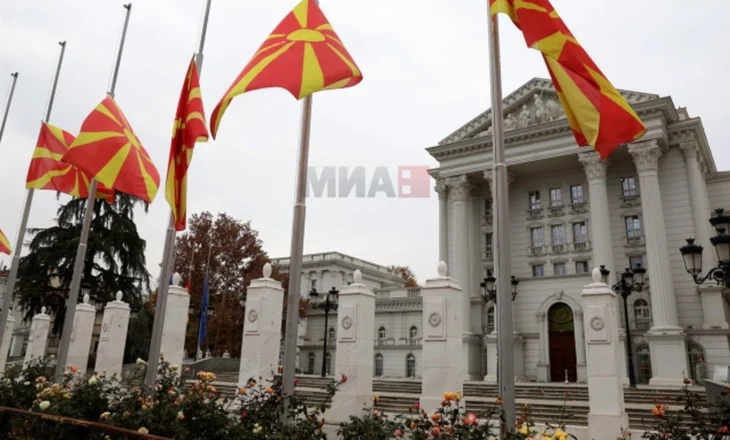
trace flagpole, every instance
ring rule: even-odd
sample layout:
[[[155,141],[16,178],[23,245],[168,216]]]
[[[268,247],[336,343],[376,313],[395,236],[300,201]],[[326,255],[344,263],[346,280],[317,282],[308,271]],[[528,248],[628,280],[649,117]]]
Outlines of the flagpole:
[[[509,218],[507,185],[508,185],[507,167],[505,160],[501,66],[498,19],[488,9],[489,23],[489,43],[491,80],[491,113],[492,119],[493,153],[494,198],[496,202],[496,213],[494,227],[496,254],[495,262],[496,268],[498,323],[498,384],[505,420],[500,424],[501,438],[506,438],[506,432],[513,431],[516,420],[513,343],[513,314],[512,310],[510,253],[508,237],[509,229]]]
[[[209,237],[209,246],[207,259],[205,276],[204,283],[204,288],[202,293],[204,296],[207,292],[206,291],[210,287],[205,285],[208,282],[210,258],[211,258],[212,242],[212,237]],[[198,352],[202,354],[202,344],[200,343],[201,339],[202,331],[202,327],[203,313],[206,313],[209,299],[206,299],[206,308],[205,312],[203,311],[202,306],[202,300],[201,303],[201,310],[199,326],[198,339]]]
[[[176,236],[174,217],[171,209],[165,240],[163,247],[163,259],[159,278],[160,282],[158,288],[150,347],[148,357],[148,362],[145,380],[145,385],[150,388],[154,386],[156,382],[161,348],[162,335],[166,310],[167,298],[170,283],[169,279],[172,271],[172,266],[174,262],[175,246],[175,234]],[[195,56],[195,60],[199,77],[201,74],[204,48],[207,29],[212,0],[207,0],[202,29],[201,32],[198,51]]]
[[[66,313],[57,358],[55,377],[57,381],[61,381],[65,370],[76,308],[87,249],[88,238],[92,220],[94,215],[94,205],[96,197],[97,183],[96,179],[91,179],[87,197],[82,229],[75,259],[74,270],[70,286],[69,295],[66,304]],[[120,43],[113,73],[112,80],[108,95],[114,97],[128,26],[132,5],[130,2],[122,6],[126,9],[125,19]],[[86,366],[80,366],[83,370]]]
[[[11,106],[12,101],[19,73],[15,72],[10,74],[13,78],[12,84],[6,108],[2,122],[0,126],[0,142],[2,139],[6,123],[9,113]]]
[[[25,202],[23,210],[15,248],[14,247],[10,271],[7,280],[4,297],[4,302],[0,304],[2,310],[0,312],[0,341],[2,341],[12,302],[12,296],[14,291],[18,273],[20,257],[27,229],[28,220],[33,200],[34,189],[27,189]],[[44,122],[49,121],[52,110],[66,46],[66,41],[62,41],[58,43],[61,47],[61,51],[59,57],[50,96],[47,106]],[[0,376],[4,371],[4,365],[0,365]],[[17,79],[17,71],[14,78]]]

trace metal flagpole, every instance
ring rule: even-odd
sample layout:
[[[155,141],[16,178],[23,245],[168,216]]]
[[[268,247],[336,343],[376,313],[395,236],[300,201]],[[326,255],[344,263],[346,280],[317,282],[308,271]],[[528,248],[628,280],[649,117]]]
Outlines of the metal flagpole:
[[[33,199],[34,189],[27,189],[25,202],[23,210],[15,248],[14,247],[10,271],[7,280],[4,297],[4,303],[0,303],[2,310],[0,313],[0,341],[2,341],[12,302],[12,298],[18,274],[20,257],[27,229],[27,224]],[[47,107],[44,122],[48,122],[51,114],[66,46],[66,41],[59,42],[61,50]],[[17,79],[17,72],[14,77]],[[0,371],[0,376],[3,372],[4,371]]]
[[[209,267],[211,255],[212,245],[212,237],[209,237],[209,246],[206,267],[206,272],[204,275],[207,279],[209,275]],[[202,353],[202,345],[200,344],[202,332],[201,333],[202,327],[199,321],[198,343],[197,345],[199,353]],[[201,323],[203,318],[202,303],[201,305],[201,312],[200,317]],[[205,301],[209,302],[209,298]],[[207,293],[204,290],[203,294]],[[209,285],[207,290],[209,291]],[[207,310],[204,312],[207,314]],[[209,278],[207,281],[209,282]],[[209,305],[206,306],[209,307]],[[206,319],[207,321],[207,315]]]
[[[2,139],[6,123],[9,113],[11,106],[12,101],[18,76],[18,72],[13,72],[15,73],[11,73],[13,80],[6,108],[2,122],[0,126],[0,142]]]
[[[493,173],[495,186],[493,196],[496,203],[496,212],[494,226],[496,253],[495,263],[496,269],[498,324],[498,385],[506,422],[500,423],[501,438],[506,438],[507,431],[513,431],[516,420],[513,343],[513,315],[512,311],[510,253],[508,238],[509,229],[508,186],[507,166],[505,162],[502,93],[498,19],[488,9],[489,23],[489,43],[491,79],[491,107],[493,142]]]
[[[82,229],[75,259],[74,270],[70,286],[69,295],[66,304],[66,313],[57,358],[57,363],[55,373],[56,380],[61,380],[65,370],[76,308],[87,249],[88,237],[94,213],[94,205],[96,197],[97,183],[96,179],[91,179],[86,204]],[[126,12],[121,39],[113,73],[112,80],[108,95],[114,97],[116,84],[122,57],[132,5],[132,3],[123,5]]]
[[[167,294],[169,289],[171,272],[174,264],[175,244],[175,236],[176,234],[173,214],[171,209],[165,240],[163,247],[163,257],[159,280],[151,340],[148,357],[148,362],[145,380],[145,385],[150,388],[154,386],[156,382],[161,348],[162,335],[166,310]],[[208,22],[212,0],[207,0],[202,29],[200,38],[198,51],[195,60],[199,76],[201,75],[203,58],[203,50],[204,48]]]

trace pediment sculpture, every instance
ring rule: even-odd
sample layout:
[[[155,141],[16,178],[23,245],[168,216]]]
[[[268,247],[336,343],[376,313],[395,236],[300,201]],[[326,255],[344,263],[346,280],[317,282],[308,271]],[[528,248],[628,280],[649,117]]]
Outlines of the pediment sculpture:
[[[544,98],[542,92],[533,94],[533,98],[531,102],[524,103],[516,109],[506,114],[504,118],[504,130],[508,131],[512,130],[554,121],[565,117],[564,111],[557,100],[549,98]],[[493,127],[490,126],[485,130],[478,133],[473,137],[482,137],[491,133]]]

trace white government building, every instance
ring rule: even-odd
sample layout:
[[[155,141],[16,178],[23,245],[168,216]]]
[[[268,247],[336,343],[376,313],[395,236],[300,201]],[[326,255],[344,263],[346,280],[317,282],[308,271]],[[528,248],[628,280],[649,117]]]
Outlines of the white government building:
[[[701,120],[674,104],[670,97],[627,91],[620,91],[648,127],[648,133],[638,141],[618,148],[606,162],[590,149],[577,147],[550,80],[535,78],[505,98],[506,159],[509,169],[510,246],[512,275],[519,281],[514,302],[516,371],[519,380],[545,382],[586,381],[586,363],[580,291],[591,282],[590,269],[603,265],[610,270],[609,281],[613,285],[626,267],[647,269],[645,288],[628,296],[631,343],[638,382],[659,385],[680,385],[686,376],[699,380],[716,366],[730,365],[730,298],[724,288],[709,284],[698,288],[685,268],[679,249],[692,236],[704,247],[704,272],[718,264],[710,238],[714,233],[708,221],[715,207],[730,207],[730,172],[717,171]],[[448,264],[449,276],[459,281],[471,305],[464,313],[465,360],[470,380],[496,381],[496,337],[492,302],[483,303],[481,282],[493,272],[491,169],[492,161],[491,112],[487,110],[426,151],[440,163],[433,171],[439,202],[439,258]],[[381,266],[334,252],[305,256],[302,274],[302,295],[315,287],[319,293],[348,284],[355,269],[361,269],[365,282],[377,292],[374,375],[386,377],[420,377],[421,296],[419,288],[405,289],[402,280]],[[306,373],[319,374],[323,361],[324,314],[315,310],[300,327],[299,368]],[[330,356],[334,358],[335,311],[328,324]],[[288,258],[272,261],[286,271]],[[622,303],[619,323],[625,336]]]

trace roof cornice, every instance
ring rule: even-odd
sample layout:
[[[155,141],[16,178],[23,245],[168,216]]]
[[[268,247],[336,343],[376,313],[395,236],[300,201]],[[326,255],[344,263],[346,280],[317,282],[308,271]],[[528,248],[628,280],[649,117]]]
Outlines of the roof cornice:
[[[696,142],[703,159],[710,173],[717,173],[717,169],[702,122],[699,117],[695,117],[681,121],[674,122],[668,126],[668,130],[670,137],[670,144],[678,143],[686,140]]]

